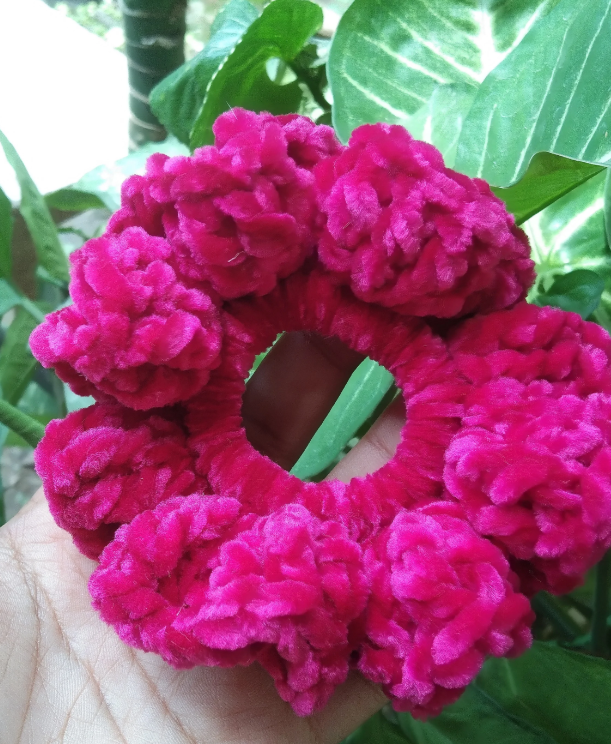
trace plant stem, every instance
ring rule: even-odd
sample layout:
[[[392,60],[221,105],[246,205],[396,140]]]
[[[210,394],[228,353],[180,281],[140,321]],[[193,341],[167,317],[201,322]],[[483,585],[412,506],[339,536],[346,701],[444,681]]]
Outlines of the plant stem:
[[[594,612],[592,624],[592,636],[591,649],[594,654],[603,657],[608,657],[607,626],[607,622],[609,611],[609,591],[611,580],[611,552],[607,552],[606,554],[598,564],[596,568],[595,590],[594,597]]]
[[[559,601],[553,596],[545,592],[539,592],[531,601],[536,613],[544,615],[551,623],[557,631],[564,639],[572,641],[582,634],[582,630],[574,620],[566,613],[565,609]]]
[[[6,400],[0,399],[0,422],[21,436],[31,447],[35,448],[43,437],[45,428],[40,422],[30,416],[9,403]]]
[[[152,112],[149,105],[149,94],[153,87],[184,62],[184,38],[186,26],[186,14],[187,0],[121,0],[121,9],[123,13],[130,89],[130,149],[134,150],[149,141],[160,141],[166,138],[166,132]]]

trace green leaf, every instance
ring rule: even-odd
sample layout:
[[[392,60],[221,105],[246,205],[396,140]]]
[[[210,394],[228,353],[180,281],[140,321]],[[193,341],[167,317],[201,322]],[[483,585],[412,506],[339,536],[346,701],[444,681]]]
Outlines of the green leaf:
[[[609,121],[609,85],[601,83],[601,71],[611,68],[611,0],[593,0],[577,3],[572,0],[562,0],[547,16],[539,18],[518,46],[488,76],[481,86],[465,122],[459,139],[456,168],[470,175],[483,177],[497,186],[506,186],[520,178],[533,155],[540,151],[547,151],[594,163],[606,163],[611,156],[611,142],[608,137]]]
[[[7,311],[20,304],[22,300],[22,296],[4,279],[0,279],[0,317],[6,313]]]
[[[496,700],[479,687],[477,683],[471,683],[459,701],[450,706],[439,716],[426,723],[422,723],[409,718],[407,714],[399,714],[403,730],[410,733],[417,744],[558,744],[555,740],[544,731],[534,726],[527,721],[513,715],[498,704]]]
[[[380,711],[370,718],[360,727],[344,740],[343,744],[411,744],[411,740],[406,737],[399,728],[389,721]]]
[[[425,723],[415,721],[407,714],[398,714],[401,727],[418,744],[583,744],[607,744],[611,720],[611,708],[608,703],[611,686],[611,662],[566,650],[550,644],[535,642],[533,648],[517,659],[488,659],[479,675],[457,702],[445,709],[443,713]]]
[[[464,119],[470,109],[477,90],[475,86],[464,83],[457,83],[449,85],[440,85],[435,88],[429,101],[406,122],[406,127],[415,138],[423,140],[432,144],[440,150],[448,167],[452,167],[455,159],[458,140]]]
[[[19,209],[26,223],[34,243],[39,263],[53,276],[58,280],[69,281],[68,263],[58,238],[57,231],[45,202],[14,148],[4,134],[0,130],[0,144],[3,148],[8,162],[14,170],[21,189],[21,201]]]
[[[605,281],[606,288],[602,296],[601,307],[594,313],[600,323],[605,320],[597,314],[606,308],[611,309],[611,252],[606,242],[603,216],[605,173],[600,173],[555,202],[523,224],[531,245],[532,256],[537,265],[538,282],[530,297],[536,299],[538,294],[546,294],[557,276],[579,269],[587,269],[594,272]]]
[[[13,225],[12,206],[11,202],[0,187],[0,276],[10,279],[12,274],[12,255],[11,250]]]
[[[517,659],[489,659],[476,681],[477,686],[509,714],[526,721],[544,731],[558,744],[608,744],[611,725],[611,707],[609,703],[609,692],[611,688],[611,662],[541,642],[535,642],[532,649]]]
[[[122,183],[129,176],[135,173],[144,173],[147,158],[154,153],[161,152],[171,156],[189,154],[189,150],[174,137],[170,137],[162,142],[150,143],[142,147],[135,152],[117,161],[101,165],[84,175],[72,188],[97,195],[108,209],[114,212],[120,207],[121,200],[120,196]]]
[[[266,68],[267,61],[276,58],[289,63],[297,56],[308,39],[321,28],[323,18],[321,8],[308,0],[273,0],[250,26],[210,82],[203,105],[191,133],[190,144],[192,148],[213,142],[212,125],[219,115],[235,106],[240,106],[256,111],[265,110],[275,114],[296,112],[303,95],[297,80],[283,86],[270,81]]]
[[[366,359],[359,366],[352,375],[334,405],[293,468],[291,473],[302,479],[309,478],[321,472],[335,461],[347,443],[355,434],[361,426],[373,413],[393,382],[392,374],[372,360]]]
[[[599,305],[605,285],[605,281],[594,272],[586,269],[578,269],[555,278],[550,288],[545,292],[539,294],[535,300],[537,304],[555,306],[567,311],[579,313],[586,320]]]
[[[606,237],[608,245],[611,245],[611,168],[608,168],[604,192],[604,216]]]
[[[535,153],[525,173],[517,182],[506,188],[496,187],[492,189],[496,196],[504,201],[508,210],[515,216],[517,224],[521,224],[560,198],[605,169],[604,166],[594,165],[546,152]]]
[[[18,403],[30,380],[38,363],[33,357],[28,344],[30,334],[38,323],[29,312],[20,307],[17,311],[14,319],[6,332],[4,340],[0,349],[0,387],[4,399],[14,405]]]
[[[13,406],[4,399],[0,399],[0,422],[7,427],[23,438],[28,445],[35,448],[44,435],[44,426],[35,419]]]
[[[355,0],[342,17],[333,41],[329,59],[328,74],[334,101],[333,112],[334,122],[339,138],[345,141],[355,127],[365,123],[385,122],[405,124],[407,118],[428,102],[436,86],[455,83],[479,85],[490,71],[515,47],[534,22],[550,10],[559,0],[513,0],[509,2],[494,0],[466,0],[450,3],[445,0]]]
[[[150,104],[153,111],[162,124],[183,143],[189,145],[190,133],[204,100],[208,87],[213,76],[223,62],[231,52],[252,22],[260,15],[257,10],[248,0],[230,0],[217,15],[211,30],[211,36],[203,51],[184,64],[163,80],[153,90],[150,97]]]
[[[107,208],[105,202],[96,194],[78,189],[74,188],[64,188],[45,195],[44,199],[49,209],[54,209],[67,212],[81,212],[92,209],[103,209]]]

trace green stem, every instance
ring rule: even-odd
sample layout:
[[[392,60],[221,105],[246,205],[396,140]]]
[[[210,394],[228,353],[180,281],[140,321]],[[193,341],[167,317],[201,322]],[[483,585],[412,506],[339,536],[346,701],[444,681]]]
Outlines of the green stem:
[[[594,654],[598,656],[607,657],[608,653],[608,646],[607,637],[608,633],[607,622],[609,611],[609,591],[611,580],[611,551],[607,553],[598,564],[596,568],[595,590],[594,597],[594,612],[592,624],[592,636],[591,649]]]
[[[187,0],[121,0],[121,6],[124,22],[130,91],[130,148],[135,149],[150,141],[160,141],[166,138],[166,132],[152,112],[149,105],[149,94],[153,87],[184,62],[184,38],[186,26],[186,14]]]
[[[331,111],[331,106],[324,96],[319,88],[314,81],[310,80],[310,78],[300,70],[294,66],[289,64],[288,66],[294,73],[299,81],[307,87],[317,104],[325,111]]]
[[[23,412],[3,399],[0,399],[0,422],[19,435],[33,448],[37,446],[44,434],[44,426],[36,420]]]
[[[537,614],[542,614],[548,620],[549,620],[559,634],[566,640],[573,640],[582,634],[582,631],[578,624],[567,614],[565,609],[561,603],[553,596],[545,592],[539,592],[532,600],[532,604],[534,609]]]

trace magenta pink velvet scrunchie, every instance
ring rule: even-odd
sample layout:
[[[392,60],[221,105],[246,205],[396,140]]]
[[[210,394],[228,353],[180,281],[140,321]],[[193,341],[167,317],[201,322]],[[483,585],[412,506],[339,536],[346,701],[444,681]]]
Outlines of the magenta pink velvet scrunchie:
[[[352,667],[382,687],[396,708],[424,718],[456,699],[480,669],[486,655],[516,655],[530,646],[533,615],[527,597],[542,587],[557,593],[570,591],[611,544],[611,340],[603,329],[568,312],[525,304],[524,297],[534,277],[527,239],[485,183],[446,169],[439,153],[398,126],[370,125],[356,129],[347,147],[340,146],[331,129],[299,116],[274,116],[235,109],[215,122],[215,144],[186,157],[152,156],[144,176],[130,176],[106,233],[72,255],[72,305],[50,315],[31,337],[33,353],[80,394],[93,394],[97,403],[49,425],[35,455],[53,518],[72,535],[79,550],[99,562],[89,584],[94,606],[127,644],[159,654],[173,666],[261,664],[271,673],[281,697],[301,716],[321,708]],[[336,338],[391,370],[405,402],[406,420],[394,458],[375,473],[344,482],[304,483],[255,450],[246,439],[241,417],[242,394],[255,356],[270,346],[279,332],[302,330]]]

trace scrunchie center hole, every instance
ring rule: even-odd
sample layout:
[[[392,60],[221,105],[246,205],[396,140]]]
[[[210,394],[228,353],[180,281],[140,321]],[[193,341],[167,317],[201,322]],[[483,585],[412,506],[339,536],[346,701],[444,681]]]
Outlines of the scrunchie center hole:
[[[397,394],[392,375],[373,361],[350,349],[337,338],[326,338],[312,332],[292,332],[283,334],[252,375],[243,398],[242,414],[247,437],[254,448],[303,480],[318,481],[325,477],[352,448]],[[378,457],[364,456],[362,460],[346,469],[346,479],[376,470],[384,464],[382,453],[386,447],[386,460],[392,456],[400,438],[401,407],[393,429],[386,427],[380,433]],[[344,480],[341,466],[336,473],[339,479]],[[365,472],[353,472],[360,466]]]

